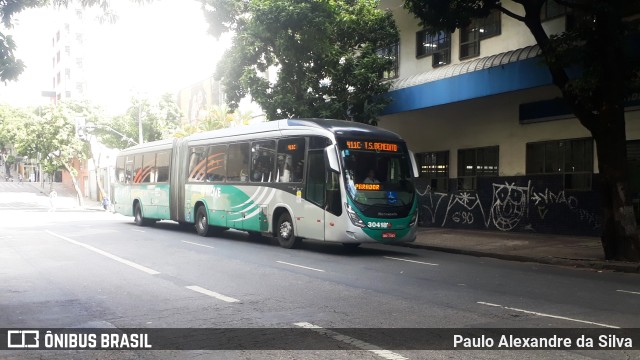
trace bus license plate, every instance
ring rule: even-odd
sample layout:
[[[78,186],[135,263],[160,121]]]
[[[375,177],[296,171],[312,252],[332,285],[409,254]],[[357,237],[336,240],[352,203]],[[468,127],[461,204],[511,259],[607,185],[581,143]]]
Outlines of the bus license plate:
[[[394,232],[383,232],[382,234],[382,238],[396,238],[396,233]]]

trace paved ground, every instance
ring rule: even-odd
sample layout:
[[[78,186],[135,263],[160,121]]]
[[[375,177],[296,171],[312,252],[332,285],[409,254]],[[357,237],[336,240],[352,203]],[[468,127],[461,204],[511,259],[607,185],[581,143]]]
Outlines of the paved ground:
[[[420,228],[416,241],[406,246],[447,252],[516,261],[531,262],[573,267],[640,273],[640,263],[634,263],[611,261],[604,260],[600,239],[596,237],[569,236],[514,232],[506,232],[479,230],[460,230],[444,228]],[[103,211],[101,205],[98,201],[85,198],[83,207],[79,206],[75,192],[60,183],[47,184],[43,187],[38,183],[30,183],[4,182],[0,186],[19,188],[18,190],[35,194],[37,198],[31,199],[43,206],[50,206],[48,195],[51,189],[55,190],[58,195],[55,201],[57,211]]]

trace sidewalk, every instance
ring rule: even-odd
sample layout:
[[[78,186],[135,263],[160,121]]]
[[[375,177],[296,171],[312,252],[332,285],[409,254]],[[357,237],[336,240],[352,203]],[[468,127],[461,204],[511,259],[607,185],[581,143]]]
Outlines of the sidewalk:
[[[460,230],[444,228],[418,228],[417,240],[413,243],[407,243],[405,246],[453,253],[515,261],[530,262],[572,267],[635,273],[640,273],[640,263],[613,261],[605,261],[599,237],[564,236],[560,235],[489,231],[483,230]]]
[[[40,183],[24,182],[23,184],[33,187],[38,192],[44,196],[48,197],[51,189],[55,190],[57,194],[55,201],[56,207],[56,211],[85,210],[104,211],[101,205],[98,201],[90,199],[86,197],[83,198],[84,205],[81,208],[78,204],[77,196],[75,190],[67,187],[61,183],[57,182],[50,183],[46,181],[43,188]]]

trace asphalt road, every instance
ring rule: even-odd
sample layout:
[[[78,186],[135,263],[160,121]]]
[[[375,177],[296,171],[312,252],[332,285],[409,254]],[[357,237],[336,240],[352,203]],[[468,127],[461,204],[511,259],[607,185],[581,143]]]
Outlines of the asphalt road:
[[[304,242],[300,249],[282,249],[269,240],[250,240],[244,232],[227,231],[220,237],[203,238],[170,222],[161,222],[151,227],[136,227],[131,218],[99,211],[47,211],[47,198],[7,183],[0,183],[0,328],[251,328],[262,329],[313,328],[314,332],[333,341],[329,350],[119,351],[42,351],[14,350],[0,352],[2,359],[45,358],[151,359],[155,358],[238,359],[426,359],[560,358],[575,359],[640,358],[640,351],[610,351],[598,350],[544,351],[518,350],[484,351],[385,349],[386,339],[363,338],[348,333],[350,329],[402,328],[529,328],[546,329],[551,333],[558,328],[640,328],[640,279],[637,274],[588,271],[451,254],[393,246],[368,245],[350,253],[339,245]],[[246,342],[260,341],[260,334]]]

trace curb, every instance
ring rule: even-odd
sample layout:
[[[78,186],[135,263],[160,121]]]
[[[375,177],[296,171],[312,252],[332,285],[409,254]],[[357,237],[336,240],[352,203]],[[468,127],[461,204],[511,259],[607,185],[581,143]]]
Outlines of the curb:
[[[640,273],[640,264],[636,263],[615,262],[611,262],[603,260],[579,259],[573,259],[559,258],[547,256],[543,257],[532,257],[520,255],[495,253],[464,249],[444,247],[412,243],[397,244],[397,245],[412,248],[425,249],[435,251],[479,257],[486,257],[509,261],[528,262],[539,263],[549,265],[574,267],[583,269],[604,270],[628,273]]]

